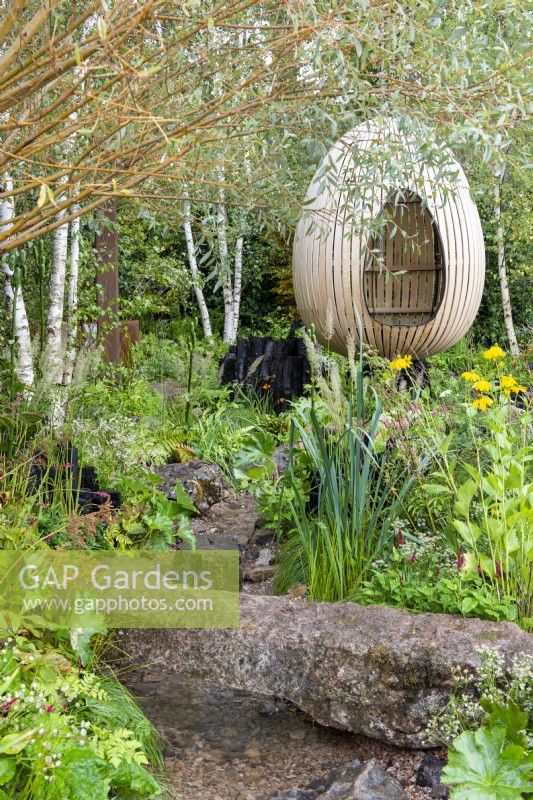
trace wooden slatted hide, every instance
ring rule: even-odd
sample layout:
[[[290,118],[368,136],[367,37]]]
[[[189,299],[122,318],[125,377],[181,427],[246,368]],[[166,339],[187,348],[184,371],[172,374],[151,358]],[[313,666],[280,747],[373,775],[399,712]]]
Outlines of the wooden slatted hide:
[[[421,358],[453,346],[470,328],[481,302],[485,265],[484,244],[479,216],[462,169],[447,151],[443,156],[444,170],[424,164],[414,139],[400,131],[393,119],[380,124],[367,121],[347,134],[332,148],[309,187],[302,217],[297,227],[293,255],[293,276],[297,303],[304,325],[314,324],[318,339],[335,351],[346,354],[348,338],[358,341],[358,331],[362,330],[364,341],[387,358],[408,353]],[[389,180],[379,161],[381,150],[403,148],[406,171]]]

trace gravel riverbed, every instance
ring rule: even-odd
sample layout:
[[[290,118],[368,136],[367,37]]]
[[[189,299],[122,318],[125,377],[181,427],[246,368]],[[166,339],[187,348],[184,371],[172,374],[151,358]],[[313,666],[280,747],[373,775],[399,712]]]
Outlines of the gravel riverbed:
[[[374,758],[402,784],[410,800],[427,800],[430,790],[416,786],[416,773],[424,753],[385,745],[365,737],[322,727],[310,721],[301,713],[283,703],[278,704],[241,692],[185,681],[177,675],[163,680],[151,680],[129,684],[145,713],[162,735],[166,766],[174,786],[175,800],[265,800],[275,790],[306,786],[312,780],[356,758],[363,760]]]

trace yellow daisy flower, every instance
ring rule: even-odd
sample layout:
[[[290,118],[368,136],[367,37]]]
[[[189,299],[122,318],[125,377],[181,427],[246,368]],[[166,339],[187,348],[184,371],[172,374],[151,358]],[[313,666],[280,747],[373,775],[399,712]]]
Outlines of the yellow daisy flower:
[[[489,381],[482,379],[475,381],[472,387],[475,391],[482,392],[486,392],[490,391],[491,387],[491,383]]]
[[[509,397],[513,394],[526,393],[527,391],[527,387],[516,383],[511,386],[511,387],[502,389],[505,396]]]
[[[390,368],[396,371],[399,371],[405,369],[409,369],[412,365],[412,356],[408,355],[402,356],[401,355],[389,363]]]
[[[501,388],[505,389],[509,389],[514,387],[518,383],[514,377],[506,375],[502,375],[499,380],[499,384]]]
[[[487,360],[492,361],[496,361],[501,359],[505,356],[505,352],[502,348],[497,345],[494,345],[488,349],[483,353],[483,357]]]
[[[491,406],[492,406],[494,402],[493,399],[485,395],[480,395],[479,397],[472,401],[471,405],[475,408],[479,410],[484,411]]]
[[[475,382],[480,380],[480,377],[476,372],[472,371],[466,371],[461,374],[462,378],[467,381],[471,382]]]

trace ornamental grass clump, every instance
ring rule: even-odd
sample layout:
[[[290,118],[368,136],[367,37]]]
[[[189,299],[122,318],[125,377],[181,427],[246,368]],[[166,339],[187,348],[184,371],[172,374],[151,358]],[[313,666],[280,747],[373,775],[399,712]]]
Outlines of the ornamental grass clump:
[[[379,449],[377,437],[382,407],[376,395],[374,411],[366,422],[362,367],[360,363],[357,373],[355,404],[351,404],[347,424],[340,434],[329,436],[321,426],[315,410],[296,413],[293,421],[290,444],[291,456],[288,479],[292,494],[289,504],[292,529],[281,550],[280,561],[276,577],[276,591],[283,592],[296,583],[306,583],[311,600],[339,601],[352,597],[367,576],[373,562],[393,545],[394,523],[400,513],[402,503],[413,481],[399,460]],[[295,460],[306,463],[310,475],[315,476],[317,487],[316,510],[312,510],[302,486]]]

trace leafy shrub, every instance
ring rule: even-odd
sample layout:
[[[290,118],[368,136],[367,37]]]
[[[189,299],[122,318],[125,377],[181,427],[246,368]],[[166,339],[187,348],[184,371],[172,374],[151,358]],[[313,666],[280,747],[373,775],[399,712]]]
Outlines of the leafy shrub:
[[[199,417],[190,432],[191,443],[203,459],[218,464],[228,477],[241,482],[244,488],[251,480],[259,480],[273,471],[274,465],[271,458],[276,442],[273,433],[279,428],[280,422],[263,408],[256,406],[251,398],[241,394],[234,400],[229,400],[229,389],[223,389],[214,399],[214,407],[206,411]]]
[[[141,549],[145,548],[166,549],[174,545],[177,538],[187,541],[193,549],[196,545],[196,540],[189,526],[189,516],[197,512],[182,484],[178,482],[175,488],[176,500],[169,500],[165,494],[156,488],[160,481],[159,476],[147,473],[142,480],[124,476],[117,484],[125,503],[106,530],[104,535],[107,545],[112,548],[125,549]]]
[[[127,692],[113,678],[102,678],[91,672],[77,667],[59,650],[41,642],[36,644],[23,635],[4,638],[0,659],[0,798],[23,800],[103,800],[129,800],[162,797],[162,787],[148,769],[151,757],[154,766],[161,766],[153,730]]]
[[[101,485],[112,486],[122,474],[140,475],[150,466],[164,464],[176,441],[176,426],[169,414],[163,397],[151,389],[144,379],[134,379],[120,385],[108,384],[101,381],[86,386],[71,406],[69,432],[78,449],[83,463],[96,466]]]
[[[448,763],[442,774],[443,782],[452,785],[451,800],[518,800],[531,794],[532,786],[533,755],[530,749],[533,703],[533,671],[527,654],[516,657],[507,671],[500,651],[479,647],[483,662],[479,676],[455,672],[456,688],[444,713],[433,722],[434,729],[440,733],[442,740],[449,744]]]
[[[428,554],[414,542],[405,541],[399,546],[394,547],[390,553],[373,564],[368,578],[350,599],[362,604],[377,604],[403,608],[419,612],[443,613],[497,620],[516,620],[517,614],[515,603],[501,601],[482,581],[479,576],[465,575],[455,562],[451,563],[448,553],[441,552],[437,549]]]
[[[456,467],[447,456],[440,459],[439,470],[432,473],[432,480],[425,483],[426,492],[437,493],[447,509],[443,524],[449,541],[459,555],[463,572],[480,577],[500,601],[516,603],[517,614],[525,626],[530,625],[533,612],[533,483],[531,476],[533,449],[528,443],[531,432],[531,415],[527,412],[518,413],[514,408],[507,404],[498,406],[484,414],[481,424],[476,417],[471,419],[470,432],[475,458],[474,464],[458,459]]]
[[[133,348],[133,362],[138,375],[149,381],[158,381],[168,378],[176,379],[183,374],[185,367],[183,360],[183,348],[177,343],[171,340],[162,338],[152,333],[142,336],[140,340]]]
[[[452,381],[444,402],[436,407],[430,391],[425,390],[412,402],[391,394],[392,404],[385,422],[384,438],[389,448],[396,446],[416,481],[404,505],[404,511],[417,537],[420,529],[429,528],[441,542],[439,549],[448,551],[450,567],[457,563],[460,575],[455,568],[448,574],[441,570],[438,582],[418,573],[413,580],[397,571],[399,563],[388,565],[396,577],[374,576],[372,587],[365,587],[368,600],[377,596],[400,605],[403,601],[418,610],[447,610],[492,618],[516,619],[525,628],[532,626],[533,582],[532,572],[533,544],[533,486],[531,468],[533,453],[531,446],[532,418],[521,384],[503,365],[506,354],[497,345],[479,355],[477,368],[467,369]],[[443,608],[439,608],[435,582],[440,585]],[[468,362],[465,355],[462,365],[471,366]]]
[[[162,419],[165,414],[165,402],[163,397],[151,389],[145,378],[132,377],[132,379],[121,383],[98,381],[86,385],[72,404],[72,415],[80,414],[89,419],[97,419],[104,414],[110,415],[121,415],[129,418],[136,417],[149,417],[155,419]]]

